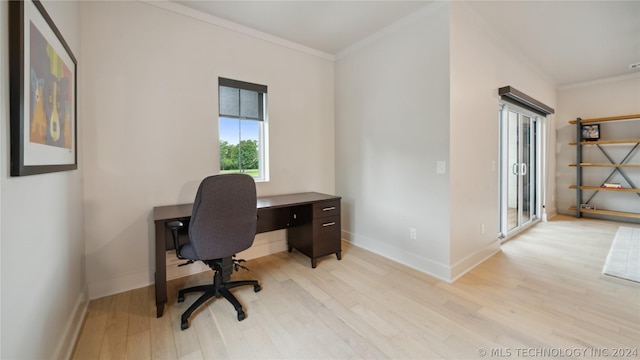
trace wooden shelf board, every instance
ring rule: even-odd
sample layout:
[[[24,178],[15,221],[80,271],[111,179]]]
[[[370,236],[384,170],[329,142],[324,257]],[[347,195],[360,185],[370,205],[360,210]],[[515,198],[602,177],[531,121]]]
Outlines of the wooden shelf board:
[[[591,145],[612,144],[631,144],[640,143],[640,139],[615,139],[614,140],[610,140],[588,141],[581,141],[580,144],[583,145]],[[576,142],[569,142],[569,145],[576,145]]]
[[[640,193],[640,189],[628,188],[608,188],[596,186],[586,186],[584,185],[579,187],[582,190],[605,191],[623,192],[636,193]],[[569,189],[575,189],[578,187],[575,185],[570,185]]]
[[[594,123],[598,122],[615,121],[627,120],[636,119],[640,119],[640,114],[631,114],[629,115],[624,115],[609,117],[596,118],[586,119],[582,119],[580,124]],[[576,124],[577,122],[576,120],[572,120],[568,122],[571,124]]]
[[[625,168],[640,168],[640,164],[615,164],[595,163],[581,163],[580,166],[583,167],[606,167]],[[574,167],[577,165],[575,164],[569,164],[569,166]]]
[[[599,209],[580,209],[580,212],[585,213],[587,213],[605,215],[622,217],[635,218],[640,219],[640,213],[636,213],[616,211]],[[575,206],[571,206],[568,210],[575,211],[576,211],[576,207]]]

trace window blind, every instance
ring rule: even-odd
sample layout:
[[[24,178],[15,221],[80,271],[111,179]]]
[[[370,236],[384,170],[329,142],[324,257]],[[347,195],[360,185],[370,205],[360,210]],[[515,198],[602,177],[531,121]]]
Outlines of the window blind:
[[[264,97],[262,94],[267,94],[267,86],[223,78],[219,78],[219,116],[223,117],[241,119],[249,119],[253,120],[264,121]]]

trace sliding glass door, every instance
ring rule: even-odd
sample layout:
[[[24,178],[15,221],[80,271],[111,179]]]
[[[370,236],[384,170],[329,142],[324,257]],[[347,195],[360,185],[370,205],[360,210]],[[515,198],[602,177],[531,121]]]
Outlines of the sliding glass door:
[[[500,168],[501,176],[500,186],[501,190],[500,208],[501,218],[500,230],[502,238],[506,238],[510,235],[520,230],[539,218],[539,171],[541,167],[539,154],[540,142],[538,136],[541,129],[541,119],[536,115],[510,104],[505,103],[501,105],[500,118],[501,140],[501,164]]]

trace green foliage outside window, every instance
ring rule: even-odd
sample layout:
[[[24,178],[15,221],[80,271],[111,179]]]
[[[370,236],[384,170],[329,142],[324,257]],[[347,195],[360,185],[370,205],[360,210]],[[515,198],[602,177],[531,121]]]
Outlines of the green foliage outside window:
[[[249,172],[252,170],[258,170],[259,166],[258,145],[258,140],[243,140],[238,144],[231,144],[226,141],[220,141],[220,168],[221,172]]]

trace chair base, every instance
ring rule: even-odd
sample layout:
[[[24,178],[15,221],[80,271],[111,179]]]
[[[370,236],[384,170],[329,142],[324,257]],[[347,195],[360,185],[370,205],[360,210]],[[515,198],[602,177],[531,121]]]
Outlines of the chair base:
[[[250,285],[254,287],[254,292],[258,292],[262,289],[257,280],[251,280],[233,281],[227,282],[223,280],[222,269],[215,269],[214,280],[213,285],[204,285],[196,286],[180,290],[178,293],[177,302],[184,302],[184,294],[194,292],[205,292],[181,315],[181,329],[184,330],[188,328],[188,320],[191,314],[199,307],[213,297],[219,298],[223,297],[233,305],[237,313],[238,322],[244,320],[246,316],[241,304],[237,299],[229,290],[236,287]]]

